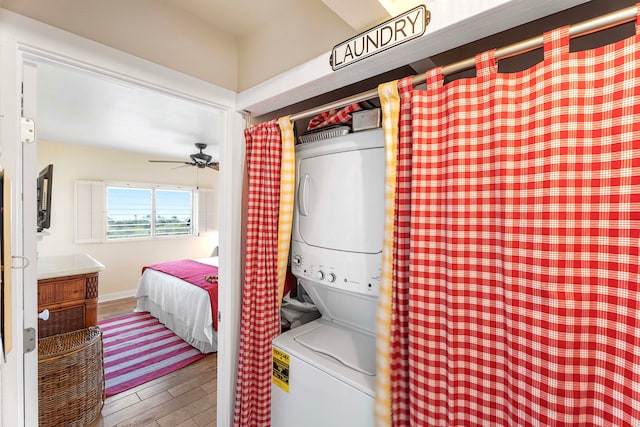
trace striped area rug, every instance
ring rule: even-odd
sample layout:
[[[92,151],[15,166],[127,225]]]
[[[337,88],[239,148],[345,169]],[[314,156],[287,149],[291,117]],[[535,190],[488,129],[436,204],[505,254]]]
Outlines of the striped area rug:
[[[99,325],[103,331],[104,361],[107,397],[114,395],[170,373],[206,356],[181,339],[147,312],[130,314],[99,322]]]

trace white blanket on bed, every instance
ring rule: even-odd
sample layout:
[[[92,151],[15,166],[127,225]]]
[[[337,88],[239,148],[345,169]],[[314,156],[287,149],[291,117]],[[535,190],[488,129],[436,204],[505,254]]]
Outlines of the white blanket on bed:
[[[217,351],[217,335],[213,328],[213,320],[209,295],[207,291],[175,277],[152,269],[147,268],[142,275],[136,292],[137,304],[136,311],[148,311],[179,336],[202,352],[207,353]],[[218,266],[218,256],[209,258],[196,259],[197,262]]]

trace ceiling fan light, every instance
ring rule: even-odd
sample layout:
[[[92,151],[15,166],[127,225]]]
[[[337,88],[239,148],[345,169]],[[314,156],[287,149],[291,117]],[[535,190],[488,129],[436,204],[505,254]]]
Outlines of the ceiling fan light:
[[[197,163],[201,163],[205,164],[211,161],[212,156],[202,153],[198,153],[190,156],[193,161]]]

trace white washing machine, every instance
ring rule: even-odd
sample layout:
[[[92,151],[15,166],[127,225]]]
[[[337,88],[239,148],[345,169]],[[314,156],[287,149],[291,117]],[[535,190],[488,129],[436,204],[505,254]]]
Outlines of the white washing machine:
[[[302,426],[345,427],[372,426],[374,422],[375,346],[375,316],[380,277],[384,210],[384,154],[382,129],[376,129],[296,146],[296,196],[291,249],[292,271],[301,285],[314,301],[323,317],[282,334],[273,341],[272,427]]]
[[[287,392],[278,385],[272,384],[272,414],[271,423],[272,427],[293,426],[370,427],[374,421],[373,411],[375,374],[375,338],[368,334],[360,334],[321,318],[295,329],[276,338],[273,343],[274,348],[278,349],[289,355],[289,379]]]

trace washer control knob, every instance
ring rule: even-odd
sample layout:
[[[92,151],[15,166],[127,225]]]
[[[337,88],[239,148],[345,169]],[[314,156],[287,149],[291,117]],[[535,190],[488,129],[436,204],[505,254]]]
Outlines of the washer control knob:
[[[294,255],[292,259],[294,265],[298,266],[301,265],[302,261],[302,259],[300,255]]]
[[[317,272],[316,277],[318,280],[322,280],[326,277],[325,276],[324,272],[320,270],[320,271]]]
[[[327,276],[327,278],[328,282],[332,283],[336,281],[336,277],[335,273],[329,273]]]

